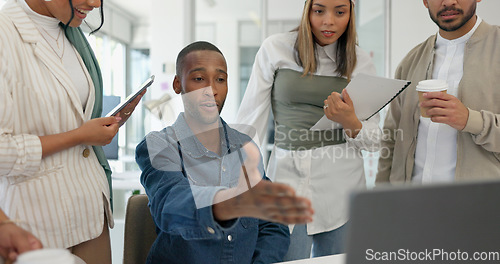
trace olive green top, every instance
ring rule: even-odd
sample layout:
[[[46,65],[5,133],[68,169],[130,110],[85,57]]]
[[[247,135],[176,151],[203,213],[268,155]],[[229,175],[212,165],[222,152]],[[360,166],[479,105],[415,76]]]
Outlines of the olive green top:
[[[329,76],[325,76],[307,75],[302,78],[302,72],[295,71],[290,69],[280,69],[276,71],[274,81],[272,92],[272,107],[275,123],[275,145],[283,149],[292,150],[305,150],[332,145],[341,144],[346,142],[343,134],[343,130],[339,129],[316,131],[309,130],[324,114],[323,107],[325,99],[334,91],[340,93],[347,86],[348,82],[345,78]]]

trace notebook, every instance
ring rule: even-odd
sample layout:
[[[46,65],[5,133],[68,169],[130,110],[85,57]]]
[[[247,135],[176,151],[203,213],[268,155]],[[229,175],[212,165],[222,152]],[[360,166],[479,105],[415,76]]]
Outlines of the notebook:
[[[412,83],[410,81],[386,78],[361,73],[351,80],[347,87],[345,88],[352,100],[354,105],[356,115],[360,121],[364,121],[369,119],[381,110],[393,100],[405,89]],[[309,130],[325,130],[342,128],[341,124],[329,120],[325,115]]]
[[[347,232],[347,255],[346,259],[348,264],[372,263],[384,259],[383,263],[405,263],[409,262],[424,263],[478,263],[474,257],[489,258],[494,256],[486,256],[488,252],[496,253],[496,261],[485,261],[479,263],[499,263],[500,257],[500,181],[487,181],[410,187],[389,187],[378,190],[360,192],[352,196],[350,207],[350,220]],[[458,262],[458,257],[467,260]],[[416,258],[421,262],[412,260]]]

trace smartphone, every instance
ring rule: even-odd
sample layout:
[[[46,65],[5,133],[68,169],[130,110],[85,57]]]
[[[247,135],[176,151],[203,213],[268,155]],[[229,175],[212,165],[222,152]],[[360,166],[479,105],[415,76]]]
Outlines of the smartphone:
[[[146,89],[151,85],[154,81],[155,76],[153,75],[147,79],[140,87],[137,92],[134,93],[129,95],[124,101],[118,105],[107,114],[106,117],[115,116],[129,104]]]

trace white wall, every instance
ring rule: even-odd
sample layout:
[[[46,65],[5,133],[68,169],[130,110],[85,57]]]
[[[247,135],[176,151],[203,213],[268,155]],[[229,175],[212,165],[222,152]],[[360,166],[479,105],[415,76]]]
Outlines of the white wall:
[[[151,73],[155,75],[155,82],[148,91],[146,99],[158,99],[166,93],[170,93],[175,96],[174,103],[174,108],[182,112],[182,102],[180,97],[176,96],[172,89],[172,82],[175,75],[175,61],[178,53],[190,40],[190,30],[189,17],[191,1],[185,0],[181,1],[167,0],[153,0],[152,5],[150,21],[150,37],[151,41],[150,45]],[[155,118],[151,118],[151,124],[150,129],[153,131],[162,129],[165,125]]]
[[[425,40],[431,35],[437,33],[438,28],[430,18],[427,10],[424,5],[422,0],[391,0],[391,42],[390,65],[390,76],[394,76],[395,71],[399,63],[410,50],[417,45]],[[490,24],[500,25],[500,18],[497,13],[500,9],[500,1],[496,0],[484,0],[478,4],[477,13],[484,20]]]
[[[240,46],[239,39],[240,34],[246,34],[238,31],[239,22],[244,21],[254,21],[257,26],[261,29],[263,25],[261,24],[262,16],[262,0],[258,1],[217,0],[214,6],[207,5],[207,1],[202,1],[198,0],[196,3],[196,24],[211,24],[215,25],[215,38],[211,41],[224,53],[228,66],[228,83],[229,89],[224,108],[221,115],[228,123],[235,122],[237,111],[239,107],[240,98],[239,89],[240,80],[239,71],[240,58],[239,49]],[[267,17],[271,20],[282,20],[299,19],[304,5],[304,0],[268,0],[268,6]],[[241,45],[260,45],[263,36],[257,35],[255,40],[253,36],[245,39],[251,39],[252,43],[246,42]],[[228,13],[228,9],[234,10]]]
[[[305,1],[303,0],[268,0],[268,19],[273,20],[293,20],[297,19],[300,20],[302,14]]]

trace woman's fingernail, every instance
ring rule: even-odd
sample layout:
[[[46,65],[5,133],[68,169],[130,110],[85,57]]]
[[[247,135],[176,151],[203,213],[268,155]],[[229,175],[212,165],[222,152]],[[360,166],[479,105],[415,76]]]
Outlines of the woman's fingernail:
[[[121,121],[123,119],[121,117],[117,116],[115,116],[115,120],[117,121]]]

